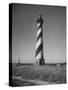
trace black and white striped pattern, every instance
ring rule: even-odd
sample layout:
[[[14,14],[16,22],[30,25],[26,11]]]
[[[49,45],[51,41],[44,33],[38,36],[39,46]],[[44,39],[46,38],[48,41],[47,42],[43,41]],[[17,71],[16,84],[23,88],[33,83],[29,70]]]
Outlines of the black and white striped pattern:
[[[38,61],[39,59],[42,65],[44,63],[43,58],[44,60],[43,53],[43,28],[42,27],[43,21],[41,17],[39,17],[39,19],[37,21],[37,29],[38,29],[37,33],[37,37],[36,46],[36,55],[35,56]]]

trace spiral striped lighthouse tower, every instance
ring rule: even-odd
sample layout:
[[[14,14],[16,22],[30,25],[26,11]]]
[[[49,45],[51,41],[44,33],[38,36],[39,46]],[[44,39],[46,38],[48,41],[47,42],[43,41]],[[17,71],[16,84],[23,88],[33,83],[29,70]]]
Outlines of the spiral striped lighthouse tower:
[[[41,15],[39,15],[39,16],[36,22],[37,22],[37,34],[36,47],[36,51],[35,55],[36,61],[37,61],[39,65],[45,65],[44,57],[43,48],[43,20]]]

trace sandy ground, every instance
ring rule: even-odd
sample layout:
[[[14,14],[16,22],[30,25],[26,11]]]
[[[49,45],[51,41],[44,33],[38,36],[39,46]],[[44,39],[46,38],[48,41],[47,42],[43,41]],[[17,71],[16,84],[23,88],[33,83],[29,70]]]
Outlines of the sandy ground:
[[[61,66],[51,65],[40,66],[28,65],[13,65],[12,70],[12,86],[26,86],[41,85],[50,85],[59,84],[66,83],[66,65],[59,65]]]
[[[22,78],[18,76],[14,76],[11,78],[19,80],[24,81],[30,82],[38,85],[46,85],[53,84],[57,84],[55,83],[51,83],[39,80],[30,80],[22,79]]]

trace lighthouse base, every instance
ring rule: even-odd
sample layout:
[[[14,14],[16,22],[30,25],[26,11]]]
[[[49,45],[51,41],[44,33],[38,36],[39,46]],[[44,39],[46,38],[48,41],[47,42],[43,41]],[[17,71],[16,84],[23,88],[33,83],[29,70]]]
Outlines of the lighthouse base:
[[[45,65],[45,60],[43,59],[37,59],[35,65]]]
[[[45,65],[45,60],[43,59],[39,59],[39,65]]]

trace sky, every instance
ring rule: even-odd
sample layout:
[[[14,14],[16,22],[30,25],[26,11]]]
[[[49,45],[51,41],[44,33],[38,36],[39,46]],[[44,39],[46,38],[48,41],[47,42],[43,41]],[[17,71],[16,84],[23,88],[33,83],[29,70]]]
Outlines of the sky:
[[[20,56],[20,59],[21,63],[28,63],[32,62],[31,63],[36,61],[35,57],[36,47],[36,41],[37,37],[36,39],[37,31],[37,25],[36,21],[38,17],[38,15],[42,15],[44,21],[43,26],[43,39],[44,55],[45,63],[55,63],[66,62],[66,7],[55,6],[41,5],[36,5],[20,4],[13,4],[12,11],[12,62],[17,63],[19,59]]]

